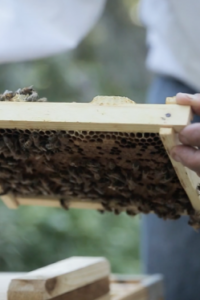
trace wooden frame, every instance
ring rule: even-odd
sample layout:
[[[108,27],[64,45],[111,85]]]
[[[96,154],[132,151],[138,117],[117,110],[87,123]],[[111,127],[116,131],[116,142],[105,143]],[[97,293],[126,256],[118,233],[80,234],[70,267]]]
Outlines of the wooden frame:
[[[198,211],[200,211],[200,197],[197,192],[197,187],[200,181],[199,177],[192,171],[189,169],[185,167],[180,163],[173,160],[169,154],[171,148],[172,149],[176,144],[177,146],[178,142],[175,134],[173,129],[171,128],[161,128],[159,133],[164,146],[168,154],[173,166],[182,186],[187,194],[194,208]]]
[[[176,145],[175,134],[191,122],[192,116],[192,112],[190,107],[177,105],[168,98],[167,103],[173,103],[166,105],[156,105],[136,104],[127,98],[119,97],[96,97],[92,102],[87,104],[69,103],[35,103],[13,102],[0,102],[0,128],[36,129],[45,130],[72,130],[76,131],[83,130],[103,131],[124,132],[148,132],[159,133],[168,154],[171,148]],[[170,156],[170,158],[182,186],[186,192],[194,208],[200,212],[200,197],[197,191],[197,187],[200,181],[198,175],[172,160]],[[59,199],[47,197],[18,197],[14,197],[11,195],[5,195],[1,197],[4,203],[10,208],[16,208],[20,205],[38,205],[54,207],[60,207]],[[103,209],[100,203],[91,203],[86,199],[80,202],[75,199],[70,199],[68,207],[77,208]]]

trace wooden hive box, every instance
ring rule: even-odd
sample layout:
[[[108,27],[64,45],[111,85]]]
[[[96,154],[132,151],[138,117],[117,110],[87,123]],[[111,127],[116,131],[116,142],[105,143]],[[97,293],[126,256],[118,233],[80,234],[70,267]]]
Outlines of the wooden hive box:
[[[94,282],[85,286],[80,287],[75,289],[70,292],[54,297],[54,299],[50,294],[49,299],[63,300],[67,299],[68,300],[74,299],[72,300],[114,300],[164,300],[164,294],[163,277],[160,275],[143,276],[125,275],[111,275],[109,282],[110,287],[108,287],[108,283],[102,281],[101,285]],[[26,281],[28,277],[27,277],[26,273],[0,273],[0,300],[6,300],[13,299],[12,296],[16,300],[26,299],[27,300],[38,299],[37,290],[35,284],[35,290],[31,293],[29,292],[30,296],[27,298],[27,290],[21,291],[20,281],[16,278],[22,278]],[[97,298],[96,299],[96,295],[100,295],[104,295],[102,296]],[[19,285],[15,286],[17,282]],[[29,284],[29,291],[31,286]],[[39,286],[41,292],[41,286],[37,285]],[[36,282],[39,282],[38,278]],[[110,292],[107,290],[110,289]]]
[[[162,275],[141,276],[125,275],[113,275],[110,279],[110,291],[111,299],[114,300],[164,300],[164,290],[163,279]]]
[[[125,210],[129,215],[154,212],[163,219],[176,219],[185,214],[190,216],[190,224],[196,228],[200,226],[199,213],[200,209],[199,186],[200,181],[198,175],[171,159],[169,152],[171,148],[177,144],[177,133],[191,122],[192,116],[191,107],[173,104],[163,105],[154,105],[136,104],[127,98],[115,97],[96,97],[90,104],[68,103],[39,103],[17,102],[0,102],[0,182],[2,199],[9,208],[16,208],[20,205],[37,205],[70,208],[87,208],[96,209],[103,213],[105,211],[111,211],[117,214]]]
[[[4,281],[7,280],[7,284],[6,291],[8,300],[66,300],[64,299],[73,300],[110,300],[109,291],[109,282],[110,268],[109,263],[105,258],[91,257],[72,257],[61,261],[39,269],[26,274],[22,274],[17,277],[11,278],[7,277]],[[4,296],[5,294],[5,286],[4,288]]]

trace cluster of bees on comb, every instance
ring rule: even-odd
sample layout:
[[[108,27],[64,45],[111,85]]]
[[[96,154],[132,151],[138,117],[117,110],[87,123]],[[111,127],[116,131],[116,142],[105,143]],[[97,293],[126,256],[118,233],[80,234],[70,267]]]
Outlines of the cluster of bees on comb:
[[[102,204],[101,213],[108,211],[118,215],[124,211],[129,215],[134,216],[140,213],[146,214],[154,212],[161,218],[174,220],[185,214],[190,216],[189,224],[195,228],[200,228],[200,220],[198,215],[192,207],[190,202],[178,179],[158,134],[154,133],[142,133],[82,131],[14,129],[0,129],[0,184],[3,194],[11,193],[17,196],[41,196],[58,197],[63,207],[68,208],[68,204],[73,199],[81,201],[89,201]],[[40,99],[32,87],[17,90],[15,93],[7,91],[0,96],[0,101],[18,101],[22,95],[22,101],[45,101]]]
[[[20,88],[16,91],[14,92],[7,90],[2,94],[0,94],[0,101],[4,101],[21,102],[45,102],[48,100],[45,98],[39,98],[38,94],[33,88],[33,86],[29,86],[31,87]]]

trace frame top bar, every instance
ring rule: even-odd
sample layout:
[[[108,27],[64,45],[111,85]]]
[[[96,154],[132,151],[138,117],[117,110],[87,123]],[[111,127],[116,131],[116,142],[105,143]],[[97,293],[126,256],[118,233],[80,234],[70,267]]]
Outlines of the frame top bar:
[[[167,127],[173,128],[175,132],[179,132],[184,127],[189,124],[192,118],[192,112],[190,106],[182,106],[174,104],[170,105],[133,104],[108,105],[92,103],[45,103],[13,102],[0,102],[0,128],[38,129],[45,130],[80,130],[109,131],[118,132],[122,131],[131,132],[159,132],[160,127]]]

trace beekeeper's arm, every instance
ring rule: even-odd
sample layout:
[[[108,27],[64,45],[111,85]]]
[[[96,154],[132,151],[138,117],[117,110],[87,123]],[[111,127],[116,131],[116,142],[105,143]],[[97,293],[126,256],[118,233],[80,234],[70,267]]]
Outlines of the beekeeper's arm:
[[[75,48],[78,44],[87,34],[92,28],[102,14],[106,0],[41,0],[0,0],[0,63],[20,61],[35,59],[53,55],[57,53]]]

